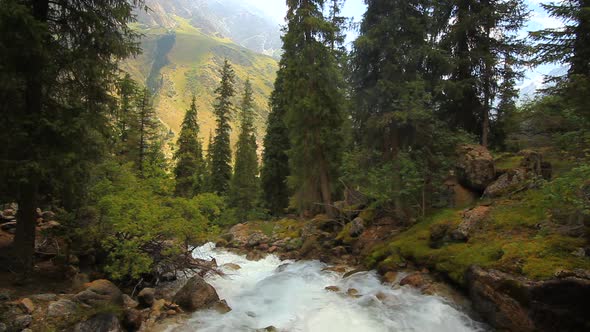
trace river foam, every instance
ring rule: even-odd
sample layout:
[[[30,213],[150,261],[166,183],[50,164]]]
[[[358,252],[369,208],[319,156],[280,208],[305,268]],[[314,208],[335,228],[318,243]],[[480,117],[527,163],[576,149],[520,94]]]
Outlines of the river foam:
[[[394,287],[382,284],[375,272],[361,272],[344,279],[340,273],[321,270],[327,266],[317,261],[282,261],[272,254],[259,261],[248,261],[245,257],[220,249],[215,249],[212,243],[197,249],[197,254],[202,257],[214,257],[219,265],[233,263],[241,266],[240,270],[224,269],[226,276],[208,276],[207,281],[215,287],[220,297],[226,300],[232,311],[223,315],[211,310],[197,312],[181,326],[172,326],[167,331],[174,332],[199,331],[220,332],[252,331],[274,325],[279,331],[300,332],[370,332],[393,331],[445,332],[484,331],[485,326],[472,320],[468,316],[447,303],[440,297],[423,295],[408,287]],[[355,297],[345,294],[349,288],[357,289],[360,296]],[[342,292],[326,291],[326,286],[337,286]]]

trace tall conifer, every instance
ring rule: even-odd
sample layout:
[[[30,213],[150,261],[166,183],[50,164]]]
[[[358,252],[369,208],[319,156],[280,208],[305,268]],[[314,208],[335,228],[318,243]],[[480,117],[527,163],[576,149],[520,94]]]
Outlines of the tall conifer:
[[[174,172],[176,179],[176,183],[175,194],[182,197],[190,198],[203,191],[204,183],[206,174],[205,163],[203,159],[202,146],[199,136],[199,131],[198,116],[195,96],[193,96],[190,107],[186,112],[181,129],[177,144],[178,148],[175,154],[176,164]]]
[[[253,93],[251,83],[247,79],[245,86],[243,97],[240,107],[240,131],[236,148],[236,154],[234,172],[231,183],[230,192],[230,197],[231,203],[236,209],[238,218],[242,221],[246,221],[249,212],[254,208],[255,202],[258,197],[259,184],[258,177],[259,173],[256,138],[254,125],[253,102]]]
[[[211,187],[212,191],[222,195],[227,193],[232,174],[231,161],[231,152],[230,139],[231,127],[229,122],[233,107],[232,99],[235,93],[234,85],[235,75],[233,70],[229,62],[226,59],[220,72],[221,76],[221,81],[219,87],[214,91],[217,95],[214,110],[217,125],[213,144],[211,152]]]

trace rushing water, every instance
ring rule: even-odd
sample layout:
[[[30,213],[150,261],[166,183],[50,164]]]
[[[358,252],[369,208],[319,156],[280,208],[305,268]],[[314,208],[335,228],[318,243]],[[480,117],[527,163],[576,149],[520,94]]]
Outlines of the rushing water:
[[[206,280],[215,287],[220,297],[225,300],[233,310],[225,315],[211,310],[196,312],[183,326],[173,326],[168,329],[174,332],[197,331],[217,332],[252,331],[270,326],[276,327],[278,331],[341,332],[403,331],[438,332],[484,331],[484,327],[450,305],[439,297],[422,295],[414,289],[381,284],[375,272],[356,273],[346,279],[339,273],[321,270],[327,266],[317,261],[282,261],[272,254],[259,261],[247,261],[245,257],[215,248],[211,243],[199,248],[199,255],[215,258],[220,266],[227,263],[233,263],[242,266],[239,270],[224,269],[226,276],[212,276]],[[353,297],[345,294],[350,287],[358,290],[360,297]],[[342,292],[332,292],[325,290],[325,286],[338,286]]]

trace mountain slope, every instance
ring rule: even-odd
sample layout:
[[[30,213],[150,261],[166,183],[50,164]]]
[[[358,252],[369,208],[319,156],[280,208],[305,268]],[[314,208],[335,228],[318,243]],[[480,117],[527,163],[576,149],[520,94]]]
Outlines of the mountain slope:
[[[269,56],[264,55],[235,44],[232,40],[204,32],[205,29],[194,26],[191,19],[178,16],[166,12],[164,16],[154,14],[149,16],[153,22],[157,22],[153,26],[137,22],[133,27],[144,35],[141,42],[143,53],[137,57],[129,60],[123,65],[123,69],[129,72],[138,81],[145,82],[155,94],[155,106],[161,121],[177,134],[193,94],[196,96],[203,141],[207,142],[209,134],[215,127],[215,119],[212,113],[214,98],[214,91],[219,82],[219,70],[225,58],[233,65],[236,75],[236,88],[238,95],[235,99],[235,105],[239,105],[239,98],[246,78],[250,78],[253,85],[256,115],[256,125],[259,139],[263,131],[268,111],[267,103],[278,67],[276,60]],[[234,142],[238,130],[234,130],[231,137]]]

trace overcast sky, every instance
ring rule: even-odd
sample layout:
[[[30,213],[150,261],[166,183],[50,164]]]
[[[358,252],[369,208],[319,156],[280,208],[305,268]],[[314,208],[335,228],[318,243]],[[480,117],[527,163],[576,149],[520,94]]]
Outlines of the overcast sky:
[[[547,3],[551,0],[525,0],[531,12],[528,24],[520,34],[525,37],[529,31],[533,31],[545,28],[553,28],[561,26],[562,23],[557,19],[551,17],[540,7],[540,3]],[[283,22],[286,11],[286,0],[246,0],[279,22]],[[354,22],[359,22],[366,9],[364,0],[347,0],[343,12],[345,16],[354,18]],[[534,68],[527,70],[525,81],[521,83],[521,86],[525,86],[533,82],[540,84],[544,74],[548,74],[553,69],[557,67],[554,65],[547,65]],[[348,42],[351,42],[356,36],[356,32],[349,32]]]

